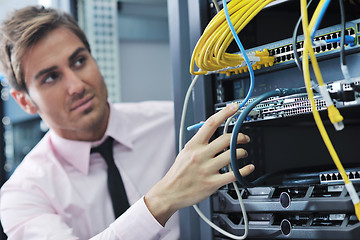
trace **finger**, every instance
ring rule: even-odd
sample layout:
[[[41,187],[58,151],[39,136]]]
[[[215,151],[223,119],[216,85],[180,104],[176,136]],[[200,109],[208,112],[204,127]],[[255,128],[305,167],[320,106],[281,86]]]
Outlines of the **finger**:
[[[236,180],[235,176],[233,172],[225,172],[227,173],[219,174],[217,180],[219,184],[219,187],[230,183],[236,181]],[[239,170],[241,175],[244,177],[248,175],[254,171],[255,167],[253,164],[249,164]]]
[[[198,143],[207,144],[212,136],[216,130],[224,121],[235,113],[238,109],[238,104],[236,103],[232,103],[206,120],[204,124],[200,129],[197,134],[193,137],[191,141],[194,141]]]
[[[210,156],[213,156],[218,153],[229,147],[231,138],[231,134],[223,134],[214,140],[208,145],[209,151]],[[237,143],[240,144],[245,144],[249,142],[250,142],[250,138],[246,135],[241,133],[239,133],[237,137]]]
[[[249,164],[239,170],[241,175],[242,176],[244,177],[250,174],[254,171],[255,167],[253,164]]]
[[[211,161],[212,167],[211,165],[213,171],[217,171],[222,168],[229,164],[230,164],[230,151],[227,151],[220,154],[212,160]],[[246,158],[248,155],[247,151],[245,149],[239,148],[237,150],[236,148],[236,153],[237,159]]]

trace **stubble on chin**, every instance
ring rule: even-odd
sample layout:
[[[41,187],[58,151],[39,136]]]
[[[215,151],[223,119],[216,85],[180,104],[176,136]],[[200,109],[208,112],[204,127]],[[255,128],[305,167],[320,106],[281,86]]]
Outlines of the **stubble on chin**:
[[[94,107],[91,107],[87,109],[84,111],[85,116],[86,115],[87,115],[91,113],[94,109]]]

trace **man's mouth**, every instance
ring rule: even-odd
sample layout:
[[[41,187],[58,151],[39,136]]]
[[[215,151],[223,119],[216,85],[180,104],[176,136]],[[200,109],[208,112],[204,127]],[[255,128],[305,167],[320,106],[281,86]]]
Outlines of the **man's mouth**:
[[[81,99],[75,102],[72,106],[70,110],[71,111],[75,111],[75,110],[79,111],[83,111],[87,109],[92,106],[92,104],[94,96],[92,95],[93,96],[88,96]]]

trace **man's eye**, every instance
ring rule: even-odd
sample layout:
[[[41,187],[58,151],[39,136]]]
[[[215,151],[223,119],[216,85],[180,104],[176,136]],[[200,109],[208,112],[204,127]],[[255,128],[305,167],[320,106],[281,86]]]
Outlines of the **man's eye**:
[[[75,62],[74,60],[73,67],[77,68],[83,66],[86,60],[86,58],[84,57],[79,57]]]
[[[54,82],[59,76],[59,74],[55,72],[53,73],[52,73],[48,75],[43,79],[43,83],[46,84]]]

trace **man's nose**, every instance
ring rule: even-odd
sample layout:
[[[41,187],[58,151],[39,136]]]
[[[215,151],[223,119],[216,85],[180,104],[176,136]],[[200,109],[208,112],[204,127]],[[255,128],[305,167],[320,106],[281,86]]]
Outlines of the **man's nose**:
[[[82,79],[79,74],[75,71],[69,68],[69,69],[66,70],[64,76],[66,84],[66,87],[69,95],[73,95],[75,94],[82,93],[84,90],[84,83]]]

